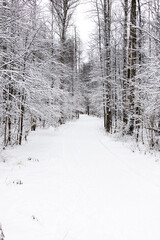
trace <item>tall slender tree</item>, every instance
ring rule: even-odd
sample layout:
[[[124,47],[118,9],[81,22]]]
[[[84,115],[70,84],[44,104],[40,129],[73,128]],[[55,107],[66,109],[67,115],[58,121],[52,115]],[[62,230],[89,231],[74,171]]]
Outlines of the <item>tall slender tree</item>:
[[[128,76],[130,92],[129,93],[129,110],[130,114],[129,119],[129,128],[128,133],[132,135],[134,130],[135,112],[135,82],[136,72],[136,68],[137,46],[136,24],[137,14],[137,10],[136,12],[137,7],[136,0],[132,0],[131,2],[130,19],[130,26],[129,41],[128,60]]]

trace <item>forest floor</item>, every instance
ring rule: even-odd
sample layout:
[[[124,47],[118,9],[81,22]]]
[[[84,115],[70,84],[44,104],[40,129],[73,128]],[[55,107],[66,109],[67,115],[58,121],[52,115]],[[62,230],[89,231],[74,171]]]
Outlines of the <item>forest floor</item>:
[[[133,153],[126,143],[119,142],[104,133],[102,121],[93,117],[81,116],[80,119],[66,124],[58,128],[42,129],[30,134],[28,141],[23,146],[5,150],[1,152],[0,171],[0,220],[5,237],[5,240],[123,240],[160,240],[160,163],[159,158],[136,152]]]

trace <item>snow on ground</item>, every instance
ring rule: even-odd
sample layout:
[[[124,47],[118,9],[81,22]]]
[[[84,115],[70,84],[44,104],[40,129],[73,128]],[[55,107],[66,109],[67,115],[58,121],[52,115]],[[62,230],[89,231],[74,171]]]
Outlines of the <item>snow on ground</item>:
[[[39,130],[29,136],[28,144],[1,152],[0,173],[0,220],[5,236],[5,240],[119,240],[160,240],[160,162],[155,158],[138,153],[134,153],[122,143],[115,141],[106,135],[102,129],[103,125],[102,121],[96,118],[85,116],[81,116],[79,120],[67,124],[62,126],[57,129]]]

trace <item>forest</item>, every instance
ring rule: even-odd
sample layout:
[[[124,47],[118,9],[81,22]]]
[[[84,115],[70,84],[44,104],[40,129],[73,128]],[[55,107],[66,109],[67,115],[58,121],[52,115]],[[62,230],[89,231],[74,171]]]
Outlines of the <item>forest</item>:
[[[144,144],[148,149],[160,150],[160,24],[160,0],[119,0],[90,0],[91,6],[90,13],[95,23],[95,30],[90,37],[87,61],[83,61],[83,50],[81,37],[73,20],[75,9],[81,4],[81,0],[48,0],[44,1],[38,0],[0,0],[0,133],[1,145],[4,149],[8,146],[20,145],[26,140],[29,133],[39,127],[44,128],[51,126],[56,127],[65,123],[70,120],[78,118],[80,113],[96,116],[104,119],[104,127],[107,133],[116,134],[120,138],[131,136],[138,145]]]
[[[160,235],[160,129],[160,0],[0,0],[0,240],[132,240],[160,240]],[[82,22],[87,25],[83,27],[88,31],[88,42],[84,41],[84,36],[78,23],[82,26]],[[80,11],[86,17],[80,19]],[[93,23],[91,29],[87,19]]]

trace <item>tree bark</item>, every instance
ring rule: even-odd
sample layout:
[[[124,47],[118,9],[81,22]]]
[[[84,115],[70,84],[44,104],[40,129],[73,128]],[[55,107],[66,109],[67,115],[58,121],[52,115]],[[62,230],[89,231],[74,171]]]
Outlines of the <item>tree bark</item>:
[[[111,23],[111,4],[110,0],[104,0],[103,4],[104,10],[103,8],[104,20],[104,35],[105,53],[105,91],[105,109],[104,113],[105,117],[104,116],[105,121],[104,125],[107,132],[110,132],[112,125],[111,105],[111,81],[111,72],[110,53],[110,41]]]
[[[132,135],[134,131],[135,111],[135,86],[136,68],[136,55],[137,57],[136,50],[137,39],[136,32],[136,0],[132,0],[131,3],[131,8],[130,23],[130,27],[129,46],[129,51],[128,64],[129,62],[128,71],[128,77],[130,90],[129,101],[129,115],[130,113],[129,120],[129,127],[128,134]]]
[[[127,90],[128,86],[127,71],[128,59],[127,55],[128,43],[128,29],[127,25],[128,19],[128,0],[124,0],[124,6],[123,4],[124,14],[124,22],[123,43],[123,77],[122,88],[123,86],[122,93],[122,107],[123,125],[123,133],[124,135],[126,131],[125,129],[127,125],[128,121],[127,108]]]

